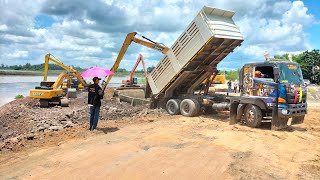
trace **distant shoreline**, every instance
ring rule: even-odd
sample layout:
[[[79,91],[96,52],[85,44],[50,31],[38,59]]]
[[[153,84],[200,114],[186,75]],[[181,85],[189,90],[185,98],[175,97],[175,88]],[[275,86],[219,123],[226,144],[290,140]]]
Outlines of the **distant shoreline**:
[[[0,69],[0,76],[3,75],[10,76],[8,75],[17,76],[21,75],[38,76],[43,76],[44,72],[43,70],[36,71],[18,70],[14,70]],[[63,70],[49,70],[49,74],[47,75],[58,75],[63,72],[66,72]],[[116,76],[120,77],[125,76],[129,76],[130,73],[128,72],[118,72],[117,71]],[[144,75],[144,73],[140,72],[136,72],[135,75],[135,77],[143,77]]]
[[[34,71],[18,70],[0,70],[0,75],[24,75],[39,76],[43,76],[44,72],[42,71]],[[59,70],[51,70],[50,72],[49,70],[49,75],[58,75],[63,72],[65,71]]]

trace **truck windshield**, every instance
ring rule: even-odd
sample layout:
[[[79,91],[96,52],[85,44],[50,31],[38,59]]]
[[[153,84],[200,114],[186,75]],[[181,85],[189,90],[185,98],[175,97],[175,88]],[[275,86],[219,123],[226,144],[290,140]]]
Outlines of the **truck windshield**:
[[[299,65],[294,63],[282,63],[284,64],[279,64],[280,72],[280,82],[282,82],[292,84],[303,84],[303,78],[301,69]]]

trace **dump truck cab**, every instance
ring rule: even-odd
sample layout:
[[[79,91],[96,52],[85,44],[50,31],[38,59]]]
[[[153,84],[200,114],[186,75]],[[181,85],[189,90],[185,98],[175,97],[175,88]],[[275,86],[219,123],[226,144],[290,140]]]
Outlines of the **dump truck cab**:
[[[262,62],[245,64],[240,71],[239,82],[241,92],[239,100],[235,100],[233,106],[231,105],[231,122],[235,123],[240,120],[243,115],[247,125],[254,127],[260,126],[261,121],[271,119],[274,126],[281,128],[287,125],[288,119],[292,118],[292,124],[302,123],[307,112],[307,104],[306,99],[307,91],[305,85],[304,87],[302,72],[299,64],[294,62],[286,61],[268,61]],[[238,110],[232,110],[235,106]],[[234,115],[236,112],[236,120]]]

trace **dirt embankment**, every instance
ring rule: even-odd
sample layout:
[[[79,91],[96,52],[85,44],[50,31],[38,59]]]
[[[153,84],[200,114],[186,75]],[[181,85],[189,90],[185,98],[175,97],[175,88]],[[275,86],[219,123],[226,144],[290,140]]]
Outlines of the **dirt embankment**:
[[[40,108],[39,105],[38,100],[27,98],[11,102],[1,107],[0,114],[0,151],[4,152],[7,151],[17,151],[26,148],[25,146],[32,141],[36,142],[46,140],[50,141],[50,137],[61,132],[68,132],[72,134],[73,130],[80,127],[87,128],[89,119],[89,108],[87,105],[87,93],[80,93],[76,99],[72,99],[69,107],[63,107],[57,106],[49,108]],[[132,117],[139,117],[144,116],[149,113],[157,113],[157,110],[150,110],[145,106],[136,106],[132,107],[131,104],[119,102],[115,99],[107,99],[104,103],[100,111],[100,121],[113,120],[123,120]]]

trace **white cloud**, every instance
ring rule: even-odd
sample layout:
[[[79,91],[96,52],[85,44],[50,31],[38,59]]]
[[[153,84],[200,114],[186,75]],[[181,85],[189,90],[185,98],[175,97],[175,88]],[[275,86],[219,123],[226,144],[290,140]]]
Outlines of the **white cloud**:
[[[9,59],[13,59],[18,58],[26,57],[30,54],[29,53],[28,51],[18,51],[20,50],[13,52],[15,53],[4,54],[3,56]]]
[[[270,54],[276,54],[284,52],[290,53],[291,52],[299,52],[307,50],[312,48],[309,42],[307,34],[305,32],[305,27],[312,24],[314,21],[314,17],[307,13],[307,9],[301,1],[287,2],[289,1],[284,1],[269,5],[268,9],[274,9],[268,13],[272,14],[277,14],[281,16],[269,16],[267,12],[251,17],[245,14],[244,17],[238,18],[239,22],[237,23],[240,27],[245,36],[244,46],[240,48],[244,54],[250,56],[254,56],[262,58],[261,54],[266,50],[270,52]],[[265,9],[265,4],[261,6]]]
[[[293,1],[290,10],[286,11],[284,15],[283,16],[283,22],[286,24],[296,24],[305,25],[309,25],[314,21],[314,17],[312,15],[308,14],[307,13],[308,8],[303,5],[305,4],[301,1]]]
[[[0,27],[0,31],[7,31],[8,29],[8,28],[6,24],[1,24]]]
[[[1,61],[5,61],[4,57],[14,59],[11,63],[18,63],[23,64],[27,61],[33,63],[42,63],[44,55],[49,52],[61,59],[64,63],[77,66],[90,67],[97,65],[110,68],[115,60],[127,33],[137,31],[155,41],[160,42],[170,47],[195,16],[204,5],[232,10],[236,12],[234,20],[246,38],[241,47],[236,49],[234,54],[239,54],[244,60],[263,58],[262,53],[267,50],[272,54],[288,52],[301,52],[312,48],[309,42],[309,35],[305,32],[305,28],[313,24],[316,20],[314,16],[308,12],[307,8],[302,1],[276,0],[252,0],[248,1],[238,0],[216,0],[207,2],[187,0],[166,0],[162,2],[154,1],[132,0],[117,1],[111,0],[97,1],[43,1],[6,1],[0,0],[0,4],[3,9],[0,13],[0,25]],[[121,67],[131,69],[140,53],[144,55],[147,66],[156,65],[162,57],[162,53],[132,43],[124,57]],[[34,17],[40,14],[44,14],[51,17],[56,21],[49,27],[36,29],[34,23]],[[229,66],[236,64],[227,61],[220,63]],[[20,52],[28,52],[24,54]]]

